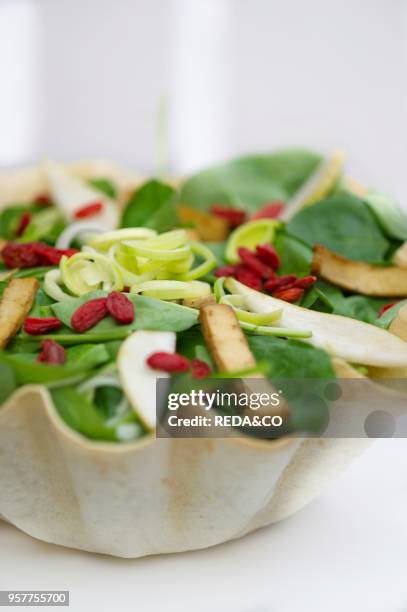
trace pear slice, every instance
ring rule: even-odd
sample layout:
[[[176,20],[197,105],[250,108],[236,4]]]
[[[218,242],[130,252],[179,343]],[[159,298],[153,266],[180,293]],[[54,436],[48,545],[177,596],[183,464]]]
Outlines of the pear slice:
[[[71,175],[60,165],[52,161],[46,161],[43,166],[52,199],[58,207],[65,218],[69,221],[75,219],[75,212],[81,208],[93,202],[99,201],[103,203],[103,210],[90,218],[99,226],[107,230],[112,230],[117,227],[119,219],[119,210],[116,203],[98,190],[89,185],[84,181]],[[84,218],[83,221],[89,223],[89,218]]]
[[[176,333],[167,331],[147,331],[139,330],[131,334],[121,345],[117,358],[119,377],[125,393],[135,412],[148,430],[154,430],[156,425],[156,384],[157,378],[169,378],[168,373],[152,369],[147,365],[146,361],[149,356],[157,351],[174,352],[176,345]]]
[[[231,293],[245,295],[247,308],[253,312],[264,313],[279,308],[284,310],[278,325],[293,329],[309,329],[313,336],[306,341],[325,350],[334,357],[339,357],[348,362],[374,366],[398,368],[407,366],[407,343],[391,333],[376,326],[343,316],[318,312],[300,307],[253,290],[232,278],[228,278],[225,282],[225,286]]]
[[[339,149],[334,151],[331,155],[322,160],[320,164],[315,171],[289,201],[280,218],[285,221],[290,219],[302,208],[310,205],[326,197],[334,187],[342,172],[344,164],[344,153]]]

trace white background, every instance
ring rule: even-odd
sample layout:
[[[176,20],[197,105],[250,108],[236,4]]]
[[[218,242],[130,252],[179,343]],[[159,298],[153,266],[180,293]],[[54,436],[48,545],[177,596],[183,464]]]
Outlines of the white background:
[[[175,174],[187,173],[213,161],[244,152],[270,150],[282,145],[302,145],[326,151],[340,145],[347,151],[350,171],[356,177],[392,192],[407,206],[406,56],[407,3],[402,0],[99,0],[0,0],[0,165],[6,167],[37,160],[45,155],[63,159],[93,156],[111,158],[148,174],[155,170],[155,130],[160,97],[167,99],[170,167]],[[0,522],[0,587],[4,589],[71,589],[73,610],[210,611],[257,612],[343,612],[407,612],[407,455],[405,441],[380,441],[319,499],[295,517],[236,542],[205,551],[134,561],[98,557],[39,543]]]

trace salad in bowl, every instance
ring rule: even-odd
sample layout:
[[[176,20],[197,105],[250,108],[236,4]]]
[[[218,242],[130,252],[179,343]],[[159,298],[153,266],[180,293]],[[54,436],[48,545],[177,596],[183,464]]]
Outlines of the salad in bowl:
[[[374,386],[376,396],[388,393],[371,379],[405,378],[407,363],[407,219],[395,199],[375,189],[366,188],[347,176],[341,151],[325,157],[306,150],[287,150],[239,158],[180,181],[142,178],[109,162],[82,162],[70,165],[47,161],[36,167],[0,173],[0,517],[39,539],[80,549],[128,557],[201,548],[226,541],[288,516],[306,504],[366,446],[368,440],[349,437],[318,438],[326,425],[326,407],[308,411],[300,401],[284,407],[284,426],[280,433],[261,437],[241,427],[222,437],[176,437],[157,435],[156,381],[163,378],[171,388],[206,385],[221,379],[252,378],[272,388],[276,381],[355,379]]]

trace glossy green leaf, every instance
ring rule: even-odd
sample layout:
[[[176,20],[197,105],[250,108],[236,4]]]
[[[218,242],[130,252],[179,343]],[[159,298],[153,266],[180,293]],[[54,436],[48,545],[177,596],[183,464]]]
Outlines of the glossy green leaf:
[[[350,194],[343,192],[334,195],[302,210],[294,216],[287,226],[287,231],[292,235],[300,239],[310,246],[320,244],[334,252],[354,260],[376,263],[381,263],[385,261],[385,257],[390,245],[372,212],[364,201]]]
[[[154,179],[147,182],[133,194],[126,206],[122,216],[121,225],[122,228],[133,227],[145,227],[153,229],[159,232],[163,232],[172,229],[176,224],[176,192],[172,187]]]
[[[321,159],[320,155],[304,150],[284,150],[270,154],[254,155],[242,157],[210,168],[199,173],[187,180],[183,185],[180,196],[180,201],[190,206],[205,210],[212,204],[228,204],[235,207],[245,209],[251,214],[267,202],[278,200],[288,201],[316,169]]]

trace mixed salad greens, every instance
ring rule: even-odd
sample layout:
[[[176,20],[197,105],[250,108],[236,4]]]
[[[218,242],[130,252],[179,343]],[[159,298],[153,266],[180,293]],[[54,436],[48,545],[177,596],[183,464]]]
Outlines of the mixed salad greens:
[[[170,376],[179,384],[213,377],[264,376],[272,382],[278,379],[332,379],[339,375],[404,376],[407,366],[407,253],[407,219],[395,200],[376,190],[366,189],[345,175],[343,155],[338,151],[326,158],[302,149],[239,158],[190,177],[178,187],[155,179],[144,182],[119,205],[124,196],[107,176],[81,181],[53,162],[43,164],[49,191],[36,195],[31,202],[11,202],[0,213],[0,402],[4,402],[20,385],[35,384],[47,386],[59,415],[70,427],[90,439],[120,442],[132,441],[151,432],[155,426],[154,405],[156,376]],[[294,408],[287,431],[313,429],[316,422]]]

